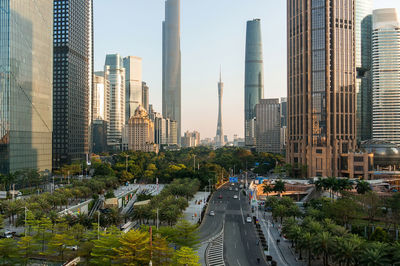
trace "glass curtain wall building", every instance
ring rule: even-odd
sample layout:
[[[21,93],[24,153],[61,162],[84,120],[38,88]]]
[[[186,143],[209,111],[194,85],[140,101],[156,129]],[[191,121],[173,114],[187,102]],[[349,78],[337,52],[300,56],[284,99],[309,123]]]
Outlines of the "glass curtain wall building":
[[[8,173],[24,169],[52,170],[52,81],[53,66],[52,59],[53,43],[52,39],[53,11],[53,5],[52,1],[39,0],[35,1],[1,0],[0,5],[0,173]]]
[[[246,146],[255,146],[255,107],[263,97],[264,89],[264,80],[263,57],[262,47],[261,24],[260,19],[255,19],[247,22],[246,37],[245,71],[245,122],[244,129],[245,127],[245,142]]]
[[[111,151],[117,151],[121,150],[123,129],[124,129],[126,112],[125,105],[126,101],[125,92],[126,92],[125,85],[125,70],[121,56],[118,54],[107,54],[106,57],[104,75],[106,80],[108,80],[110,85],[110,107],[109,124],[110,124],[107,138],[108,146]]]
[[[370,139],[372,138],[372,81],[371,62],[372,58],[371,55],[372,51],[371,49],[372,39],[371,41],[372,33],[372,18],[373,0],[355,0],[355,55],[357,75],[356,84],[356,118],[357,140],[358,142]]]
[[[354,0],[287,0],[288,70],[288,113],[287,150],[286,155],[288,164],[307,165],[307,176],[337,176],[340,168],[340,155],[355,150],[356,142],[355,111],[355,59],[354,50],[355,38],[354,29],[355,25],[354,6]]]
[[[54,0],[54,42],[53,59],[54,63],[53,82],[53,119],[54,123],[53,140],[53,168],[58,168],[65,164],[69,164],[76,161],[85,159],[89,151],[89,125],[91,118],[91,107],[90,102],[92,90],[93,48],[92,0]]]
[[[379,9],[373,11],[373,24],[372,51],[373,59],[372,63],[373,75],[373,139],[393,142],[400,145],[400,52],[400,23],[396,9]]]
[[[126,110],[125,117],[125,123],[127,124],[130,118],[135,114],[135,110],[142,104],[142,58],[133,56],[128,56],[123,59],[123,66],[125,69],[125,96],[126,100],[125,105]]]
[[[162,64],[162,113],[164,118],[168,118],[177,122],[178,143],[180,144],[181,132],[181,61],[180,38],[180,0],[167,0],[165,3],[165,19],[162,30],[163,34],[162,55],[163,53]]]

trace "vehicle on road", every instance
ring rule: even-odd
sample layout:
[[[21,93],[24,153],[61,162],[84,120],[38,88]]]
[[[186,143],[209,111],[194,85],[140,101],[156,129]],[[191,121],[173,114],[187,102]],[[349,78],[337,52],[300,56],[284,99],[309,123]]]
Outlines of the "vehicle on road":
[[[243,184],[241,184],[240,186],[241,190],[243,188]]]
[[[222,199],[222,195],[220,194],[218,198],[221,199]]]
[[[246,219],[247,224],[248,223],[251,223],[252,221],[252,219],[249,215]]]
[[[236,195],[233,196],[234,199],[238,199],[238,196]]]
[[[232,187],[230,187],[229,190],[232,191]]]
[[[215,212],[214,211],[210,211],[209,215],[211,216],[215,216]]]
[[[238,188],[235,188],[235,191],[238,191]]]

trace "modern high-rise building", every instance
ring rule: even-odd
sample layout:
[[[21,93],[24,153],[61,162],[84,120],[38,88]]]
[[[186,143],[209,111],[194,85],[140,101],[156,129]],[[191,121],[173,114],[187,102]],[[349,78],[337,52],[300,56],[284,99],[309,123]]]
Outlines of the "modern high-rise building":
[[[371,58],[372,16],[373,0],[355,0],[355,58],[357,75],[356,82],[356,129],[358,142],[370,139],[372,138],[372,81],[371,64],[372,56]]]
[[[74,161],[85,159],[89,151],[89,126],[91,118],[91,109],[90,102],[92,89],[93,57],[93,9],[92,0],[54,0],[54,20],[53,79],[53,120],[54,124],[53,137],[53,168],[58,168],[64,164],[68,164]]]
[[[275,99],[261,99],[259,103],[255,106],[256,120],[256,150],[260,152],[281,153],[281,146],[280,142],[281,134],[281,117],[280,108],[281,108],[278,97]]]
[[[379,9],[373,11],[372,63],[373,81],[373,139],[387,141],[400,144],[400,52],[400,21],[395,8],[388,9]]]
[[[110,93],[110,84],[108,80],[104,78],[104,72],[96,72],[93,76],[92,100],[92,120],[102,120],[109,121]]]
[[[147,111],[140,105],[139,105],[134,114],[129,120],[127,127],[128,148],[129,150],[149,152],[158,152],[158,145],[154,143],[154,123],[149,119]]]
[[[324,1],[316,0],[287,0],[287,9],[288,93],[288,111],[287,162],[291,164],[307,165],[307,176],[337,176],[341,166],[340,155],[350,152],[355,150],[356,143],[355,108],[356,104],[355,93],[356,76],[355,69],[355,17],[354,0],[328,0]]]
[[[260,19],[255,19],[247,22],[246,37],[245,69],[245,120],[245,140],[246,146],[255,146],[255,131],[254,124],[255,112],[255,105],[263,98],[264,90],[264,80],[263,57],[262,47],[261,24]]]
[[[162,30],[163,33],[162,56],[162,113],[164,118],[168,118],[177,122],[178,143],[180,144],[181,130],[181,61],[180,38],[180,0],[166,0],[165,5],[165,19]]]
[[[146,83],[147,82],[142,82],[142,86],[141,90],[142,96],[142,105],[144,109],[145,107],[145,110],[149,111],[149,88]]]
[[[281,121],[281,135],[280,140],[281,148],[281,152],[285,152],[286,146],[287,125],[287,98],[285,97],[281,97],[280,109]]]
[[[52,129],[53,125],[52,118],[52,86],[53,70],[52,66],[53,46],[52,32],[53,22],[53,2],[43,0],[33,1],[1,0],[0,5],[0,173],[6,174],[24,169],[52,170]],[[40,10],[40,17],[38,14],[37,10]]]
[[[123,66],[125,69],[125,118],[126,124],[132,115],[133,116],[138,106],[142,104],[142,58],[133,56],[129,56],[124,58],[123,59]]]
[[[220,147],[224,146],[225,143],[224,138],[222,120],[222,101],[224,84],[222,81],[222,76],[220,72],[220,78],[218,84],[218,118],[216,136],[215,141],[216,147]]]
[[[125,69],[123,65],[122,59],[119,54],[106,54],[104,76],[105,74],[105,79],[109,81],[110,85],[110,104],[109,127],[107,139],[108,144],[110,151],[117,151],[121,149],[122,138],[123,130],[125,123],[125,116],[126,112],[125,105],[126,101],[125,94]]]
[[[185,148],[191,147],[195,147],[200,145],[200,133],[197,131],[195,131],[191,132],[187,131],[184,134],[183,138],[182,136],[182,147],[187,147]]]

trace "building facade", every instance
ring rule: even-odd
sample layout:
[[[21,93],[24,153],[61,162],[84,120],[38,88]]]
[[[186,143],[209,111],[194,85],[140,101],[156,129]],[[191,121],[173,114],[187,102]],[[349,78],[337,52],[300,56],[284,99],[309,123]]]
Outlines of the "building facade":
[[[261,99],[260,103],[256,104],[255,110],[256,114],[256,149],[258,152],[281,153],[281,145],[280,141],[281,135],[281,114],[280,110],[281,106],[278,98],[274,99]]]
[[[6,174],[24,169],[52,170],[52,133],[53,125],[52,112],[53,106],[52,101],[53,57],[53,41],[52,37],[53,17],[53,2],[44,0],[34,1],[2,0],[0,4],[0,141],[0,173]],[[33,10],[41,10],[42,16],[38,16]]]
[[[134,113],[138,106],[142,104],[142,58],[133,56],[128,56],[123,59],[123,66],[125,69],[125,122],[127,123],[130,118]]]
[[[287,126],[287,98],[285,97],[281,97],[280,109],[281,121],[281,138],[280,136],[281,152],[283,152],[284,153],[286,149],[286,144]]]
[[[322,1],[318,0],[287,0],[288,80],[288,119],[287,146],[286,151],[287,163],[294,164],[307,165],[307,176],[338,176],[340,167],[340,155],[355,150],[356,143],[355,108],[356,104],[355,93],[355,38],[354,34],[355,18],[354,0],[345,0],[341,1],[331,0]]]
[[[359,142],[373,138],[372,137],[372,79],[371,64],[372,58],[371,56],[372,18],[373,0],[355,0],[355,58],[357,75],[356,82],[356,119],[357,141]]]
[[[373,11],[373,27],[372,48],[373,90],[373,139],[387,141],[400,144],[400,52],[400,23],[396,9],[379,9]]]
[[[58,168],[64,164],[69,164],[74,161],[86,159],[89,149],[89,126],[91,118],[91,113],[90,102],[92,90],[93,56],[93,23],[92,0],[54,0],[54,32],[53,65],[54,69],[53,74],[53,119],[54,123],[53,138],[53,168]]]
[[[255,130],[254,125],[255,111],[255,107],[263,97],[264,91],[264,80],[263,57],[262,47],[261,24],[260,19],[255,19],[247,22],[246,37],[245,67],[245,104],[244,102],[245,110],[245,138],[246,146],[255,146]]]
[[[149,119],[147,111],[143,107],[139,105],[139,107],[135,111],[134,116],[131,117],[127,125],[128,149],[135,151],[154,152],[158,152],[158,145],[154,143],[154,126],[153,122]]]
[[[196,131],[190,132],[191,131],[187,131],[184,134],[183,138],[182,136],[182,147],[184,147],[186,148],[199,146],[201,142],[200,141],[200,133]]]
[[[162,29],[163,34],[162,55],[163,53],[162,62],[162,113],[164,118],[168,118],[177,122],[178,143],[180,144],[181,128],[181,61],[180,38],[180,0],[166,0],[165,5],[165,20]]]
[[[104,72],[96,72],[93,76],[92,102],[92,120],[102,120],[109,121],[110,101],[110,84],[108,80],[104,78]]]
[[[125,116],[126,112],[125,105],[126,101],[125,94],[125,69],[123,65],[122,59],[119,54],[107,54],[106,57],[104,74],[105,78],[109,82],[110,86],[110,106],[109,127],[107,139],[108,144],[110,151],[117,151],[121,149],[122,138],[123,130],[125,123]]]
[[[145,107],[145,110],[149,111],[149,88],[146,83],[147,82],[142,82],[142,86],[141,90],[142,96],[142,105],[144,109]]]
[[[220,72],[220,78],[218,84],[218,118],[216,135],[215,140],[215,145],[216,147],[220,147],[224,146],[225,143],[223,131],[222,116],[222,100],[223,94],[224,84],[222,81],[222,77]]]

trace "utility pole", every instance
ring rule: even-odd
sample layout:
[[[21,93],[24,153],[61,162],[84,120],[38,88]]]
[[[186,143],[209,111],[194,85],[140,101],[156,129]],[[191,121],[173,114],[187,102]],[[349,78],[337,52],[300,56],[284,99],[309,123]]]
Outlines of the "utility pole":
[[[158,207],[156,211],[158,212],[156,212],[157,218],[156,224],[157,228],[156,226],[158,232],[159,226],[159,211]]]

